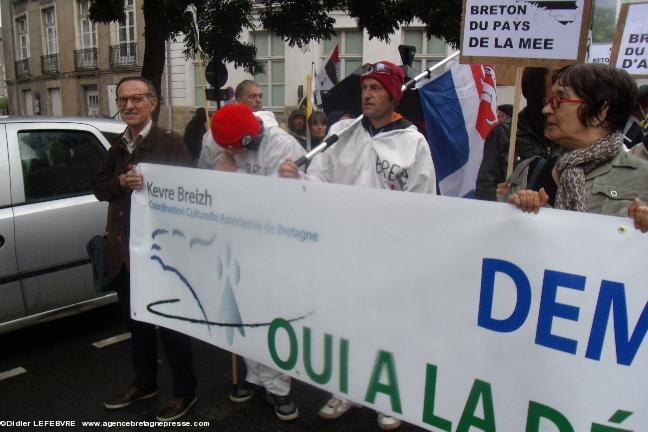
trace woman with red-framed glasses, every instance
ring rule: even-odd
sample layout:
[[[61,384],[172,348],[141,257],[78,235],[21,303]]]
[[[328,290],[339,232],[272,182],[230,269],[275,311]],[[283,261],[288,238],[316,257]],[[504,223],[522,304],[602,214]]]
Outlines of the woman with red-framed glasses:
[[[600,64],[580,64],[561,68],[553,75],[552,96],[545,98],[543,112],[546,117],[544,136],[562,147],[558,155],[547,160],[532,159],[519,163],[508,181],[509,188],[502,200],[511,203],[526,212],[538,212],[541,207],[549,205],[559,209],[622,216],[628,216],[629,206],[637,199],[648,200],[648,164],[629,154],[624,150],[623,137],[619,130],[623,128],[637,100],[637,85],[626,72],[613,66]],[[641,204],[634,203],[635,213]]]

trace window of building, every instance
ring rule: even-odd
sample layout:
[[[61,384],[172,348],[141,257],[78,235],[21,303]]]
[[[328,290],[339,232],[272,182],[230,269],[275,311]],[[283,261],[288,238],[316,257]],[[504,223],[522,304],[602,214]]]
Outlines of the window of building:
[[[16,32],[17,54],[19,60],[29,59],[29,38],[27,22],[27,18],[28,17],[24,16],[16,19]]]
[[[59,116],[63,115],[60,88],[48,88],[48,91],[50,103],[50,109],[51,115],[55,116]]]
[[[125,0],[124,4],[125,12],[125,19],[118,22],[118,43],[130,43],[135,42],[135,28],[134,13],[133,0]]]
[[[46,130],[24,131],[18,133],[19,150],[22,164],[25,195],[27,202],[41,201],[91,193],[91,180],[101,167],[105,151],[96,136],[89,132],[70,130],[64,131]]]
[[[97,45],[96,31],[96,27],[95,23],[89,20],[89,11],[91,0],[79,0],[79,11],[81,35],[81,49],[95,48]]]
[[[126,59],[123,64],[134,63],[135,51],[134,43],[136,42],[135,37],[134,0],[124,0],[125,16],[124,20],[119,20],[117,28],[117,32],[119,48],[119,56]]]
[[[442,39],[427,37],[424,29],[404,29],[403,34],[403,41],[405,45],[413,45],[416,49],[415,59],[412,64],[413,68],[420,72],[432,66],[442,60],[447,56],[447,47],[445,41]],[[435,70],[432,75],[442,74],[443,70]]]
[[[42,12],[42,18],[44,33],[44,39],[45,55],[58,54],[57,43],[57,30],[56,23],[55,10],[52,6],[51,8],[43,9]]]
[[[254,78],[263,91],[264,97],[264,105],[271,107],[283,107],[285,103],[285,41],[277,35],[267,32],[255,32],[253,35],[253,43],[257,49],[257,60],[263,64],[264,68],[264,73],[257,74]]]
[[[85,89],[87,110],[87,116],[92,117],[99,116],[100,112],[99,97],[97,89],[94,87],[89,87]]]
[[[23,90],[23,96],[25,111],[24,109],[24,114],[29,116],[34,115],[34,101],[33,99],[31,90]]]
[[[352,73],[363,64],[362,58],[363,50],[363,34],[361,31],[341,30],[337,30],[338,35],[329,40],[324,40],[322,56],[326,56],[332,51],[335,46],[339,44],[340,70],[341,80]]]

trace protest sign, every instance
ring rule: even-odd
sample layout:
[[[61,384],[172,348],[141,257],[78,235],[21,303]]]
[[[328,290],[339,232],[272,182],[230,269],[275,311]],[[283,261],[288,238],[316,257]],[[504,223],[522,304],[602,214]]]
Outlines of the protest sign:
[[[551,1],[519,0],[514,2],[497,0],[464,0],[461,40],[461,63],[509,63],[528,66],[536,65],[541,66],[580,63],[584,62],[587,36],[590,18],[591,0],[565,0]]]
[[[610,59],[610,63],[636,77],[648,77],[648,3],[624,3],[621,8],[615,38]]]
[[[608,43],[594,43],[589,46],[588,55],[586,61],[589,63],[597,63],[608,64],[610,63],[610,59],[612,44]]]
[[[184,168],[139,164],[146,186],[132,196],[131,231],[131,307],[136,319],[177,330],[275,368],[315,386],[434,431],[642,431],[648,423],[648,380],[646,332],[648,328],[648,267],[644,265],[648,237],[633,228],[629,219],[546,209],[537,214],[526,214],[507,204]]]

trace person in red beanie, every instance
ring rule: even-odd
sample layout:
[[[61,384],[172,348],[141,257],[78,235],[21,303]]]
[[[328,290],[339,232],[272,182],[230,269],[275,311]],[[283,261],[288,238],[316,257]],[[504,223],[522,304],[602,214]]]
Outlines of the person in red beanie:
[[[279,164],[286,158],[299,158],[304,154],[304,150],[294,138],[278,126],[273,114],[266,111],[252,111],[247,104],[231,104],[222,108],[213,115],[210,124],[211,131],[202,152],[200,166],[219,170],[269,176],[276,175]],[[246,402],[258,394],[265,392],[266,400],[273,406],[277,417],[283,421],[295,420],[298,416],[298,409],[290,398],[290,377],[269,367],[245,358],[247,371],[245,381],[231,392],[229,398],[234,402]]]
[[[338,134],[338,142],[313,158],[306,174],[300,172],[292,160],[285,161],[278,170],[281,177],[298,178],[342,184],[394,190],[435,194],[436,190],[435,172],[428,144],[425,138],[415,126],[395,111],[401,98],[404,75],[402,68],[386,60],[365,65],[361,80],[363,120],[355,123],[352,119],[338,121],[330,129],[329,134]],[[335,419],[347,412],[354,405],[349,401],[334,395],[318,413],[322,419]],[[400,420],[381,413],[378,417],[378,426],[384,430],[393,430],[400,426]]]

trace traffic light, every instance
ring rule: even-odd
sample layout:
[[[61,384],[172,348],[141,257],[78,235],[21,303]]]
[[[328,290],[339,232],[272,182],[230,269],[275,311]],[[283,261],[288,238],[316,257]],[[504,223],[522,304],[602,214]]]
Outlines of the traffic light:
[[[225,89],[220,88],[227,82],[228,74],[227,69],[220,59],[211,60],[206,67],[205,73],[206,81],[213,87],[205,90],[206,99],[212,101],[225,101],[231,99],[233,96],[233,89],[229,87]]]
[[[209,89],[205,89],[206,99],[212,101],[228,101],[234,97],[234,91],[232,87],[228,87],[224,89],[217,89],[213,88]]]

